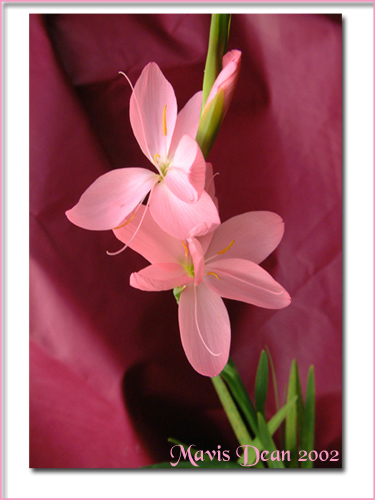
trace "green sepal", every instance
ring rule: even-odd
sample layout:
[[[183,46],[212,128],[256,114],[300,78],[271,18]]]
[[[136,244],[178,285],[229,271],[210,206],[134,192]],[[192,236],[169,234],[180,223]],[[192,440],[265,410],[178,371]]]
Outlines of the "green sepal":
[[[268,360],[266,352],[262,350],[256,376],[255,389],[255,404],[257,412],[260,412],[265,417],[265,404],[267,396],[268,388]]]
[[[180,296],[185,287],[186,286],[181,286],[173,289],[173,293],[176,300],[177,304],[179,304]]]
[[[204,158],[206,158],[217,136],[223,119],[224,109],[224,91],[220,89],[204,110],[201,116],[196,136],[196,140],[203,154]]]

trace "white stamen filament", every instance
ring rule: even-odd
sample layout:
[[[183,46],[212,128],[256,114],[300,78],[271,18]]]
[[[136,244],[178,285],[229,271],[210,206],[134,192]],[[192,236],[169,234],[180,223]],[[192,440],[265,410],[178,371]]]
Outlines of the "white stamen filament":
[[[207,193],[210,187],[213,182],[214,178],[218,175],[220,175],[219,171],[218,173],[217,171],[212,177],[206,189],[205,187],[206,192],[207,190]]]
[[[110,256],[115,256],[123,252],[130,244],[131,243],[138,232],[142,224],[149,206],[151,198],[155,185],[154,185],[151,190],[149,196],[149,198],[147,202],[146,207],[142,216],[140,222],[132,236],[130,240],[119,250],[115,252],[105,252]],[[144,200],[142,200],[138,207],[137,211],[141,205],[143,201]]]
[[[196,290],[196,286],[194,286],[195,304],[195,321],[199,336],[203,344],[209,353],[214,356],[220,356],[221,352],[217,354],[210,350],[210,349],[205,342],[201,334],[200,329],[198,324],[197,311],[197,301]]]

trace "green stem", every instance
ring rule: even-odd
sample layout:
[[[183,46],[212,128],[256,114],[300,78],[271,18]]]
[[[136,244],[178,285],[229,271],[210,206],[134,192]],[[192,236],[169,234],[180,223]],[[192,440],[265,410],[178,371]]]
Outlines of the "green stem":
[[[203,83],[203,98],[202,109],[203,111],[208,96],[216,78],[222,68],[222,58],[226,51],[229,33],[231,14],[212,14],[211,19],[209,42],[205,68]]]
[[[232,398],[229,391],[220,376],[216,376],[211,378],[212,381],[219,398],[225,411],[232,428],[241,446],[250,444],[252,440]]]

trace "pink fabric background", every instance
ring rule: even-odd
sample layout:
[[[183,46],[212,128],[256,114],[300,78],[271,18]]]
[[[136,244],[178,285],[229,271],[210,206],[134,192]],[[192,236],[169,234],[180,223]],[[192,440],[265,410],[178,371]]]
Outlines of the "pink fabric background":
[[[88,232],[69,223],[64,214],[98,176],[114,168],[133,166],[150,167],[133,136],[128,115],[130,88],[117,71],[125,71],[134,84],[145,64],[155,60],[174,87],[180,108],[201,87],[210,23],[210,15],[30,15],[30,468],[124,468],[137,467],[169,459],[169,435],[204,449],[215,449],[218,444],[233,451],[237,443],[222,411],[210,380],[195,373],[186,360],[179,337],[176,303],[171,292],[147,293],[129,287],[129,274],[145,266],[144,259],[130,250],[112,258],[105,254],[122,246],[110,232]],[[272,210],[284,218],[287,230],[279,248],[262,264],[292,295],[292,306],[276,312],[226,300],[232,324],[231,354],[252,396],[259,353],[268,344],[274,360],[281,399],[285,393],[291,360],[297,358],[304,388],[310,363],[315,365],[317,396],[316,450],[341,449],[342,339],[341,326],[341,215],[342,143],[341,18],[336,16],[296,15],[233,15],[229,47],[242,50],[242,70],[233,102],[209,158],[214,167],[222,221],[248,210]],[[269,416],[275,410],[272,401],[268,408]]]

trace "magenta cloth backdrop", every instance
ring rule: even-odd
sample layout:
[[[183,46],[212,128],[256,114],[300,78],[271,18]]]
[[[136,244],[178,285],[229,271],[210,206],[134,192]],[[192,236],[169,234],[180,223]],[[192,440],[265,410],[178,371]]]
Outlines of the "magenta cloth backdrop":
[[[179,335],[176,301],[171,292],[147,293],[129,287],[129,275],[148,263],[130,249],[115,257],[105,255],[122,247],[111,231],[93,232],[77,228],[64,215],[98,176],[114,168],[151,166],[134,139],[129,120],[130,87],[118,71],[124,71],[134,84],[147,63],[154,60],[175,88],[179,109],[201,88],[210,24],[210,15],[30,15],[30,468],[132,468],[169,460],[169,436],[204,449],[215,449],[218,444],[233,451],[237,444],[210,380],[195,373],[184,355]],[[341,16],[277,15],[233,15],[228,49],[242,50],[242,70],[232,104],[208,159],[213,163],[222,221],[245,211],[266,210],[277,212],[285,221],[285,236],[277,249],[262,265],[291,294],[292,304],[284,310],[269,310],[225,300],[232,324],[231,354],[252,397],[260,351],[267,345],[273,356],[281,400],[285,394],[291,362],[297,358],[304,388],[309,364],[315,366],[317,399],[316,450],[341,450],[342,338],[342,254],[341,250],[342,124],[342,65]],[[271,401],[267,409],[269,417],[275,409]]]

